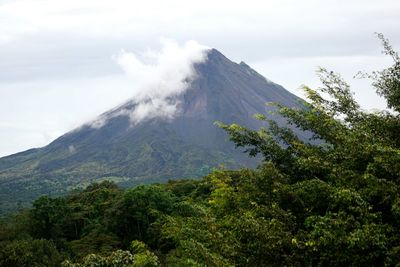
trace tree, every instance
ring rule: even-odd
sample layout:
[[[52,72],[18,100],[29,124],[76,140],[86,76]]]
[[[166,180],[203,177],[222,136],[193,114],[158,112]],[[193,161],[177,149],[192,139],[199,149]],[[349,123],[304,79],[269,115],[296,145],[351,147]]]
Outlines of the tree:
[[[31,211],[31,224],[32,236],[39,238],[52,239],[57,239],[62,237],[63,233],[63,226],[70,214],[71,210],[67,207],[66,200],[62,198],[57,198],[53,199],[46,196],[43,196],[33,202],[33,208]]]
[[[41,239],[27,239],[25,240],[15,240],[10,242],[4,243],[0,243],[0,266],[9,267],[16,267],[35,266],[40,267],[59,266],[61,262],[63,257],[57,250],[53,242],[47,240]]]
[[[64,261],[61,266],[64,267],[90,267],[94,266],[103,267],[154,267],[159,266],[159,262],[157,257],[155,254],[148,250],[147,246],[143,243],[135,240],[136,241],[132,241],[129,251],[117,250],[113,252],[107,256],[103,256],[96,254],[89,254],[83,258],[80,263],[73,263],[70,261]]]
[[[269,123],[269,128],[256,131],[235,124],[225,125],[219,122],[219,126],[226,130],[237,146],[244,147],[251,156],[262,154],[266,165],[272,165],[288,182],[282,186],[274,189],[275,197],[270,202],[277,201],[277,205],[284,211],[295,216],[294,222],[297,227],[291,229],[293,236],[293,246],[287,251],[291,258],[312,265],[375,265],[392,264],[400,244],[398,215],[400,168],[400,79],[400,58],[382,35],[378,34],[383,43],[384,53],[391,56],[394,61],[393,66],[366,76],[372,79],[372,84],[378,94],[384,97],[392,111],[364,112],[355,100],[348,84],[337,74],[321,68],[318,73],[323,85],[316,90],[304,86],[308,101],[303,103],[304,109],[292,109],[275,103],[276,111],[287,119],[288,123],[313,134],[311,140],[302,140],[296,136],[290,128],[280,126],[260,113],[256,117]],[[261,202],[253,200],[258,206]],[[230,199],[235,197],[229,192]],[[234,188],[230,192],[239,190]]]
[[[113,218],[108,227],[122,239],[124,244],[129,244],[130,241],[135,240],[140,240],[145,242],[148,244],[157,244],[157,232],[158,230],[153,227],[154,223],[165,213],[167,214],[172,212],[173,205],[176,200],[172,194],[159,185],[147,185],[145,186],[139,186],[126,191],[120,199],[115,204],[113,208],[108,215],[111,218]]]

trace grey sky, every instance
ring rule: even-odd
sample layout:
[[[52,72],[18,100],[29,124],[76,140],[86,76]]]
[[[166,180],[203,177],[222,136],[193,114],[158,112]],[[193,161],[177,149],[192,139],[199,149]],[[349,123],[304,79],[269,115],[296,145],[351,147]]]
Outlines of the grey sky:
[[[181,44],[193,39],[201,44],[216,48],[236,62],[244,61],[271,80],[282,85],[296,94],[300,94],[297,88],[302,84],[318,86],[315,70],[317,66],[323,66],[343,74],[353,87],[357,97],[365,108],[383,108],[383,103],[375,95],[366,81],[356,81],[351,78],[358,70],[371,71],[385,66],[391,62],[380,54],[381,47],[373,32],[383,32],[396,49],[400,50],[400,0],[322,0],[206,1],[149,0],[145,1],[115,0],[111,1],[93,0],[23,0],[0,1],[0,156],[47,144],[53,139],[130,97],[136,81],[126,76],[114,58],[122,49],[135,53],[161,47],[160,38],[171,38]]]

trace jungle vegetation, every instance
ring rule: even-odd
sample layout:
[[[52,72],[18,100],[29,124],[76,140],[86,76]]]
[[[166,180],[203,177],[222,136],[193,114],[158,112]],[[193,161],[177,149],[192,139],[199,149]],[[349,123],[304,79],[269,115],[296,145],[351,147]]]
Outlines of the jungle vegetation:
[[[43,196],[33,202],[32,207],[3,219],[0,226],[0,266],[192,266],[397,266],[400,259],[400,57],[380,33],[385,53],[393,59],[393,65],[381,71],[359,75],[371,79],[376,92],[387,101],[388,110],[369,112],[362,110],[354,98],[349,86],[338,74],[322,69],[318,70],[323,87],[316,89],[303,87],[307,96],[306,109],[293,109],[275,104],[276,111],[284,116],[289,123],[312,134],[312,140],[302,141],[288,128],[282,127],[268,119],[268,114],[257,114],[257,119],[269,121],[269,128],[254,131],[238,125],[217,124],[228,132],[231,140],[239,147],[244,147],[250,156],[261,155],[264,160],[258,168],[235,170],[218,169],[199,180],[171,181],[165,184],[144,185],[124,190],[107,181],[91,185],[82,191],[70,193],[67,197],[54,198]]]

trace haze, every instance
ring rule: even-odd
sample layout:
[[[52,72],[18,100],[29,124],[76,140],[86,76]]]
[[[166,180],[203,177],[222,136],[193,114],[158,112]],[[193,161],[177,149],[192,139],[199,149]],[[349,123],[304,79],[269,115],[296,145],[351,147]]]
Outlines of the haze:
[[[201,1],[125,1],[121,0],[105,1],[28,1],[0,1],[0,139],[0,157],[31,148],[45,145],[59,136],[133,96],[142,81],[128,74],[117,59],[122,50],[135,55],[143,55],[150,51],[161,51],[165,39],[175,40],[177,47],[184,48],[187,41],[193,40],[202,45],[216,48],[232,60],[245,62],[269,79],[300,95],[299,87],[304,84],[314,87],[320,85],[314,73],[318,65],[341,73],[349,81],[362,105],[366,109],[386,107],[369,86],[368,81],[359,81],[352,78],[356,72],[378,70],[391,63],[389,59],[380,54],[381,46],[373,32],[383,32],[397,51],[400,47],[400,2],[392,0],[374,1],[370,0],[328,1],[307,0],[299,1]],[[170,68],[177,62],[171,61]]]

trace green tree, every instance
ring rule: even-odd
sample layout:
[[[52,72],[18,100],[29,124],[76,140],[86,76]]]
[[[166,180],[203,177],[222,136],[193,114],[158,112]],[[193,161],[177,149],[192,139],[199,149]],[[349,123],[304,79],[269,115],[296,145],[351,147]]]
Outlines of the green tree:
[[[63,237],[63,226],[69,216],[70,212],[71,212],[66,203],[66,200],[62,198],[57,198],[53,199],[46,196],[43,196],[33,202],[33,208],[31,211],[31,221],[32,225],[31,228],[32,236],[38,238],[53,239],[57,239]]]
[[[47,240],[41,239],[27,239],[25,240],[16,240],[9,242],[4,242],[0,243],[0,266],[9,267],[25,267],[27,266],[42,267],[59,266],[63,258],[63,257],[57,250],[53,242]]]
[[[127,190],[123,195],[116,203],[108,215],[108,217],[112,218],[109,223],[109,229],[122,239],[124,244],[128,244],[133,240],[140,240],[145,242],[148,244],[156,245],[158,241],[157,233],[157,229],[152,226],[164,214],[172,212],[174,203],[177,199],[161,185],[147,185],[145,186],[140,186]]]
[[[309,101],[304,103],[304,109],[292,109],[275,103],[276,111],[287,119],[288,123],[312,134],[312,139],[308,141],[300,140],[290,128],[280,126],[265,115],[258,114],[256,118],[269,122],[269,128],[256,131],[234,124],[230,125],[219,124],[230,136],[237,146],[244,147],[251,156],[262,154],[266,164],[272,164],[279,174],[287,180],[287,184],[273,189],[276,198],[271,198],[269,202],[277,201],[278,207],[288,214],[294,215],[296,228],[289,228],[293,236],[291,248],[287,251],[292,260],[313,265],[380,265],[393,263],[394,251],[398,251],[399,243],[398,208],[400,168],[400,118],[398,112],[400,108],[400,58],[382,35],[378,35],[382,40],[385,54],[390,55],[394,61],[393,66],[366,76],[373,79],[373,85],[378,93],[385,98],[392,111],[364,112],[355,100],[349,86],[339,75],[324,69],[318,70],[323,86],[315,90],[303,87]],[[218,195],[228,194],[230,198],[236,199],[232,193],[238,190],[221,188]],[[261,202],[253,200],[258,206]]]
[[[155,267],[159,266],[159,262],[157,256],[149,250],[145,244],[139,241],[132,241],[129,251],[117,250],[106,256],[95,254],[89,254],[83,258],[81,262],[75,263],[68,260],[63,262],[61,266],[64,267],[124,267]]]

